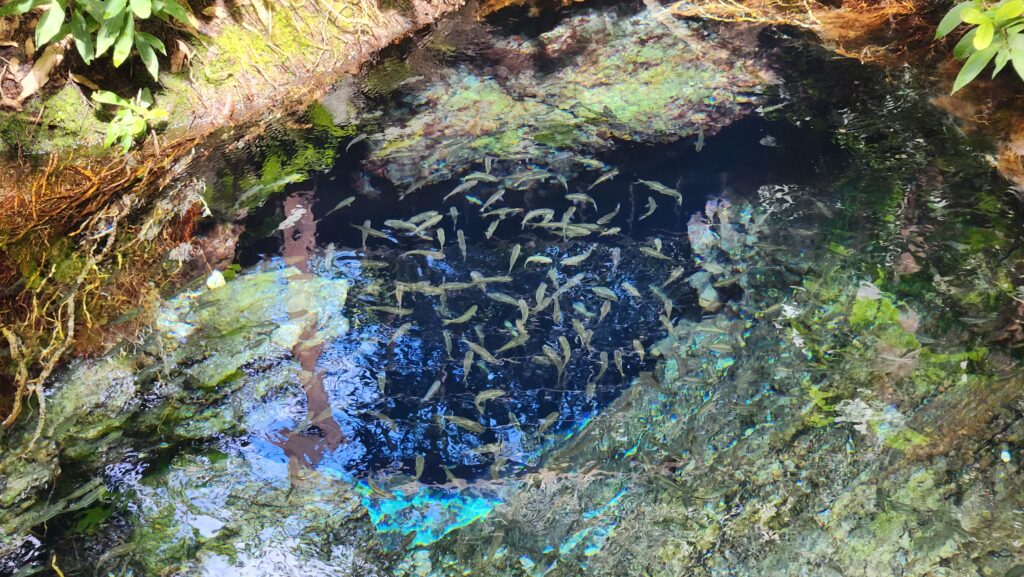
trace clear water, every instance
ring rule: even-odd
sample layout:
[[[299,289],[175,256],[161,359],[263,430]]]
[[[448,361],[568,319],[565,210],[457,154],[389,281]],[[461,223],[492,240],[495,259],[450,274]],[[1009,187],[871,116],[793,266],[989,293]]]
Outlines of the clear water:
[[[758,39],[784,81],[719,132],[664,142],[619,140],[589,153],[597,165],[539,179],[519,191],[508,183],[551,170],[558,158],[477,158],[460,173],[486,172],[510,188],[491,208],[522,210],[494,223],[468,195],[485,203],[500,186],[489,179],[444,201],[462,179],[443,175],[408,193],[405,159],[381,157],[373,140],[356,142],[318,125],[304,134],[273,127],[262,147],[224,153],[206,171],[231,174],[232,191],[255,195],[253,180],[274,181],[268,158],[316,154],[329,162],[247,211],[235,277],[223,288],[170,300],[175,330],[199,332],[195,355],[160,377],[138,379],[154,408],[141,408],[108,458],[67,467],[60,495],[96,476],[107,486],[101,497],[57,518],[9,566],[30,574],[57,553],[66,574],[350,575],[844,575],[1021,574],[1024,564],[1016,529],[1021,519],[1019,384],[1016,289],[1020,270],[1020,217],[1015,198],[979,155],[985,143],[972,143],[942,118],[913,80],[831,57],[806,40],[775,31]],[[436,105],[430,80],[401,89],[379,112],[380,130],[407,125]],[[550,209],[556,222],[574,205],[568,225],[593,223],[619,206],[619,212],[587,237],[562,237],[568,227],[538,228],[520,223],[528,210]],[[148,418],[161,404],[160,385],[193,385],[183,417]],[[246,359],[210,389],[195,377],[211,358]],[[442,217],[419,238],[384,223],[430,212]],[[490,292],[527,304],[525,344],[496,353],[519,332],[520,307],[488,297]],[[536,300],[579,274],[579,284],[559,295],[560,316]],[[449,67],[493,68],[489,55],[464,56]],[[655,181],[683,192],[680,204],[638,181]],[[496,356],[464,364],[470,342]],[[387,238],[363,237],[355,227],[367,220]],[[444,258],[404,252],[440,249],[437,230],[444,230]],[[588,194],[597,208],[565,199],[567,193]],[[215,316],[238,307],[238,326]],[[720,305],[700,302],[710,286]],[[431,294],[416,293],[413,283],[429,283]],[[530,256],[548,257],[552,264],[526,263]],[[473,308],[466,322],[443,324]],[[667,260],[650,255],[657,239]],[[659,207],[641,221],[650,197]],[[561,337],[570,349],[563,373]],[[473,276],[510,278],[482,284]],[[444,283],[468,283],[437,294]],[[590,252],[578,265],[563,261]],[[614,168],[617,176],[591,186]]]

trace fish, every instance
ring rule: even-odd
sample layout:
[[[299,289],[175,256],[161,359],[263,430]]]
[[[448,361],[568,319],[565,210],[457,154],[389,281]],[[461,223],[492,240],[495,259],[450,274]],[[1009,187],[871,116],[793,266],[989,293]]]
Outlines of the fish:
[[[492,237],[498,226],[501,220],[493,220],[490,224],[486,230],[485,236],[488,240]]]
[[[500,189],[491,195],[485,203],[481,206],[480,210],[481,212],[486,211],[489,207],[503,198],[505,193],[505,189]]]
[[[607,370],[609,365],[608,352],[602,351],[599,355],[599,370],[597,375],[594,380],[596,382],[600,381]]]
[[[584,204],[590,203],[593,207],[596,212],[597,206],[595,201],[590,195],[583,193],[570,193],[572,194],[567,194],[563,197],[571,202]]]
[[[499,178],[487,173],[481,172],[473,172],[469,174],[462,178],[463,182],[468,181],[481,181],[494,183],[499,181]]]
[[[475,286],[473,283],[459,282],[445,282],[438,286],[438,288],[445,292],[452,291],[466,290]]]
[[[666,315],[659,315],[659,321],[664,329],[671,335],[674,334],[675,328],[672,323],[670,318]]]
[[[527,258],[524,264],[524,266],[534,263],[545,265],[549,265],[553,262],[551,258],[541,255],[534,255]]]
[[[552,299],[553,308],[552,311],[552,319],[556,324],[561,323],[562,318],[559,300],[556,295]]]
[[[482,346],[462,338],[462,342],[467,345],[471,351],[480,356],[485,361],[492,364],[501,364],[501,361],[495,357],[492,353]]]
[[[637,339],[633,339],[632,343],[634,350],[637,354],[641,362],[643,362],[646,356],[646,352],[641,342]]]
[[[576,318],[572,318],[572,324],[574,329],[579,337],[581,343],[584,347],[589,349],[588,331],[580,320]]]
[[[418,225],[440,215],[439,211],[433,210],[429,210],[410,217],[407,222],[412,223],[410,224]]]
[[[667,316],[671,316],[674,305],[672,299],[663,291],[655,285],[648,285],[653,294],[662,302]]]
[[[547,289],[547,283],[542,281],[538,286],[535,292],[535,299],[538,306],[543,302]]]
[[[554,411],[545,417],[541,422],[538,428],[537,433],[542,435],[549,427],[553,425],[560,415],[559,411]]]
[[[519,186],[528,182],[536,180],[542,180],[554,176],[553,174],[545,170],[536,169],[532,169],[512,176],[514,179],[512,184],[513,188],[519,188]]]
[[[611,252],[612,267],[612,271],[616,271],[621,259],[621,251],[620,247],[614,247]]]
[[[413,313],[412,309],[403,308],[387,306],[369,306],[366,310],[387,314],[399,316],[403,316]]]
[[[453,226],[457,226],[457,222],[459,214],[457,207],[453,206],[449,208],[449,214],[453,222]]]
[[[390,240],[386,234],[371,227],[371,221],[366,219],[362,225],[351,224],[350,226],[359,230],[362,232],[362,244],[365,249],[367,238],[371,236]]]
[[[471,271],[470,276],[474,285],[481,286],[481,290],[485,288],[488,283],[509,283],[513,281],[512,277],[508,276],[485,277],[480,273],[476,271]]]
[[[450,422],[459,427],[475,433],[480,434],[485,431],[485,427],[481,424],[475,421],[466,418],[453,415],[444,417]]]
[[[652,242],[653,242],[654,249],[659,252],[661,252],[663,247],[663,243],[659,237],[655,237]]]
[[[683,267],[678,267],[673,269],[670,273],[668,279],[660,286],[664,287],[679,279],[687,270]]]
[[[395,342],[405,335],[413,327],[412,323],[403,323],[395,332],[390,339],[389,343]]]
[[[417,224],[397,219],[389,219],[384,221],[384,225],[394,229],[403,230],[411,232],[417,230]]]
[[[440,249],[443,250],[445,243],[446,239],[446,235],[443,227],[436,230],[436,234]]]
[[[640,179],[637,182],[646,186],[652,190],[658,193],[675,199],[677,205],[681,205],[683,201],[682,195],[675,188],[671,188],[659,182]]]
[[[369,135],[365,133],[361,133],[351,140],[347,145],[345,151],[347,154],[350,149],[354,145],[367,139]]]
[[[626,281],[622,281],[620,284],[620,288],[624,290],[631,296],[637,298],[641,298],[642,295],[636,287],[630,283]]]
[[[415,459],[415,479],[418,480],[421,478],[424,471],[425,465],[425,458],[421,455],[417,455]]]
[[[412,231],[412,235],[419,235],[424,231],[436,225],[443,219],[443,215],[435,214],[429,218],[418,225],[416,229]]]
[[[517,260],[521,253],[522,248],[522,244],[516,243],[518,244],[514,245],[511,251],[508,273],[511,274]]]
[[[518,299],[507,294],[496,291],[486,292],[486,296],[491,299],[504,304],[508,304],[514,306],[518,306]]]
[[[496,354],[500,354],[524,344],[529,341],[529,336],[525,331],[521,331],[510,340],[496,350]]]
[[[381,497],[390,499],[394,499],[395,497],[394,493],[386,490],[374,483],[372,479],[368,478],[366,480],[367,484],[373,493]]]
[[[612,305],[612,300],[605,300],[602,304],[597,322],[600,324],[606,316],[610,313]]]
[[[734,352],[734,348],[730,345],[726,343],[722,343],[714,343],[708,346],[708,349],[718,353],[722,353],[726,354]]]
[[[705,135],[702,127],[701,127],[698,134],[697,139],[695,143],[695,149],[697,153],[701,152],[704,146],[705,142]]]
[[[399,254],[400,258],[411,256],[423,256],[438,260],[443,260],[445,257],[445,253],[441,251],[427,250],[412,250]]]
[[[468,379],[473,360],[474,360],[474,352],[471,350],[466,353],[463,362],[463,382],[465,383]]]
[[[561,358],[556,351],[546,344],[542,346],[542,350],[545,359],[556,367],[558,381],[561,381],[564,369],[565,368]]]
[[[573,310],[585,317],[585,318],[590,319],[594,318],[594,313],[590,312],[583,303],[579,302],[573,302]]]
[[[589,258],[595,249],[592,245],[587,251],[581,254],[572,257],[564,258],[559,261],[562,266],[576,266],[584,262],[588,258]]]
[[[421,402],[427,402],[439,391],[442,384],[442,380],[435,380],[430,387],[424,397],[422,397]]]
[[[638,220],[642,221],[652,215],[656,210],[658,206],[656,202],[653,197],[648,197],[648,201],[646,211]]]
[[[377,376],[377,382],[379,390],[382,394],[385,392],[386,386],[386,371],[381,371]]]
[[[453,196],[467,191],[479,184],[480,180],[472,180],[468,181],[464,181],[453,189],[450,193],[443,197],[443,202],[447,202],[449,198]]]
[[[596,224],[600,225],[604,225],[609,223],[616,217],[620,210],[621,205],[617,204],[615,209],[611,212],[597,219]]]
[[[671,258],[664,254],[649,247],[642,246],[638,248],[641,253],[651,257],[660,259],[665,260],[672,260]]]
[[[517,304],[521,313],[521,322],[524,326],[529,316],[529,307],[527,303],[524,299],[520,298],[517,300]]]
[[[446,355],[450,358],[452,350],[452,333],[448,330],[443,330],[442,335],[445,343]]]
[[[493,210],[483,213],[482,216],[486,218],[495,217],[499,219],[499,220],[504,219],[512,215],[523,212],[521,208],[503,207],[498,209]]]
[[[621,233],[621,227],[613,227],[600,233],[599,236],[603,237],[604,236],[609,236]]]
[[[500,389],[489,389],[482,391],[475,396],[474,404],[481,416],[484,412],[484,404],[488,401],[497,399],[505,396],[507,391]]]
[[[600,286],[591,287],[591,291],[600,298],[605,299],[611,301],[619,301],[618,296],[610,289],[606,287]]]
[[[457,240],[462,256],[463,263],[465,262],[467,257],[467,248],[464,234],[462,230],[458,228],[457,233]]]
[[[613,354],[614,362],[618,371],[623,379],[625,378],[623,356],[621,350],[616,349]]]
[[[571,358],[572,350],[570,344],[568,340],[564,335],[560,335],[558,339],[562,352],[563,365],[568,365]]]
[[[532,210],[526,213],[521,223],[521,228],[525,228],[526,224],[530,223],[534,219],[540,217],[544,223],[552,220],[554,216],[554,210],[545,208],[543,209],[538,209]]]
[[[443,319],[442,322],[443,325],[457,324],[462,324],[470,320],[476,313],[478,309],[478,305],[472,305],[467,311],[458,317],[451,319]]]
[[[616,177],[619,173],[619,169],[613,167],[613,169],[603,174],[591,184],[588,190],[590,190],[602,183],[610,180]]]
[[[325,218],[331,214],[339,210],[352,204],[355,200],[356,196],[349,196],[338,203],[331,209],[321,217],[321,219]]]

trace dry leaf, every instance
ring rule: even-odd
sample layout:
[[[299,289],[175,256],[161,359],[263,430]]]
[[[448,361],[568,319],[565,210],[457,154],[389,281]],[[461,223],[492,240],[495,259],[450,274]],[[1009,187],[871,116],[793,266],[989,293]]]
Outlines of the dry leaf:
[[[62,62],[66,48],[66,42],[59,42],[48,45],[41,56],[35,63],[32,68],[25,77],[21,79],[22,90],[16,101],[21,102],[36,92],[49,81],[50,75],[54,68]]]
[[[913,255],[908,252],[903,252],[900,256],[895,266],[895,271],[897,275],[913,274],[921,270],[921,266],[917,262]]]
[[[25,40],[24,49],[26,56],[30,59],[34,57],[36,48],[34,42],[32,35]]]
[[[76,83],[95,91],[101,89],[98,85],[89,79],[83,76],[78,74],[73,73],[69,75],[70,79]]]
[[[189,45],[180,39],[176,39],[175,44],[175,48],[171,54],[170,63],[170,72],[174,74],[180,73],[184,68],[186,63],[190,63],[193,55],[193,50]]]

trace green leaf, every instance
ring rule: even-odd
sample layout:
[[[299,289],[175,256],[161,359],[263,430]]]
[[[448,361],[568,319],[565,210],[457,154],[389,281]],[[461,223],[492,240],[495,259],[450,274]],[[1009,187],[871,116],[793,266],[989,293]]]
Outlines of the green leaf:
[[[992,59],[998,50],[998,46],[991,45],[986,48],[976,52],[968,58],[955,80],[951,93],[955,93],[976,78]]]
[[[973,44],[973,40],[977,33],[977,29],[975,28],[968,31],[954,47],[953,50],[953,54],[954,58],[960,60],[966,58],[974,51]]]
[[[151,34],[141,31],[136,31],[136,42],[143,41],[147,43],[157,51],[166,56],[167,54],[165,45],[162,41]]]
[[[52,0],[48,8],[41,17],[36,25],[35,34],[35,40],[36,46],[42,46],[50,42],[56,37],[65,21],[65,10],[63,5],[60,0]]]
[[[113,18],[103,20],[97,33],[96,46],[96,57],[103,55],[106,51],[112,47],[120,35],[123,29],[125,20],[125,15],[123,13]]]
[[[152,0],[130,0],[130,5],[133,12],[138,19],[146,19],[150,17],[152,13]]]
[[[946,14],[940,22],[937,28],[935,38],[938,39],[946,36],[962,22],[962,14],[964,10],[973,6],[973,1],[967,1],[956,5]]]
[[[107,0],[104,10],[104,19],[112,18],[124,12],[127,5],[127,0]]]
[[[1011,50],[1011,59],[1013,66],[1015,70],[1022,80],[1024,80],[1024,51]]]
[[[987,21],[979,25],[973,41],[973,45],[976,50],[983,50],[987,48],[991,45],[994,35],[994,27],[992,23]]]
[[[104,104],[108,104],[126,108],[130,102],[111,92],[103,90],[99,90],[92,93],[91,98],[95,101]]]
[[[0,17],[24,14],[34,9],[48,4],[51,0],[17,0],[6,5],[0,7]]]
[[[163,8],[159,11],[159,15],[167,15],[187,25],[192,25],[192,19],[189,13],[175,0],[163,0]]]
[[[92,34],[89,32],[85,17],[82,13],[77,10],[73,12],[71,20],[71,29],[76,47],[83,60],[87,65],[91,63],[95,57],[95,49]]]
[[[124,16],[125,25],[114,45],[113,56],[113,63],[115,67],[119,67],[128,57],[134,44],[134,32],[135,28],[134,19],[130,13],[126,13]]]
[[[105,9],[104,3],[99,0],[78,0],[75,4],[76,8],[75,12],[80,12],[80,9],[84,8],[85,12],[96,22],[101,22],[103,19],[103,13]]]
[[[159,81],[159,64],[156,53],[151,45],[140,34],[136,39],[136,48],[145,67],[154,80]]]
[[[994,59],[994,67],[992,75],[993,80],[997,76],[1009,61],[1010,57],[1010,52],[1009,47],[1004,45],[1005,46],[1000,47]]]
[[[997,8],[994,18],[995,22],[1003,22],[1017,17],[1024,13],[1024,0],[1008,0]]]
[[[989,20],[978,8],[972,6],[965,9],[961,12],[962,21],[971,24],[978,25]]]

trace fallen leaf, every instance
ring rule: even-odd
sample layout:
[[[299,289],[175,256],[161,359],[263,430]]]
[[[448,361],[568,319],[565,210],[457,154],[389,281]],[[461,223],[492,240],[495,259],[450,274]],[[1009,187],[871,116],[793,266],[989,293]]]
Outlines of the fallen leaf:
[[[913,274],[921,270],[921,268],[912,254],[908,252],[903,252],[895,265],[895,271],[897,275]]]
[[[89,79],[83,76],[78,74],[73,73],[69,75],[70,79],[76,83],[95,91],[101,89],[98,85]]]
[[[190,63],[193,55],[193,50],[189,45],[180,39],[176,39],[175,44],[175,48],[171,55],[170,62],[170,72],[174,74],[180,73],[183,70],[186,63]]]
[[[37,91],[49,81],[50,75],[54,68],[62,62],[66,48],[66,41],[49,44],[42,54],[25,77],[21,79],[22,90],[16,101],[22,102]]]

